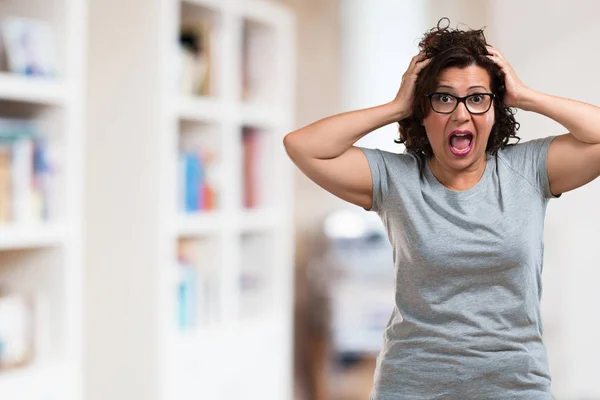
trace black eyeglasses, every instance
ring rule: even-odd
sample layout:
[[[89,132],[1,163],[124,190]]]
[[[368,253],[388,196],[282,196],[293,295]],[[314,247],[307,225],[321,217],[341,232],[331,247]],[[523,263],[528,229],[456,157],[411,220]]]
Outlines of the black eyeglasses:
[[[442,92],[435,92],[427,94],[432,109],[436,112],[442,114],[451,114],[457,107],[460,102],[464,103],[468,111],[472,114],[482,114],[487,112],[491,107],[495,95],[492,93],[476,93],[462,97],[455,96],[451,94]]]

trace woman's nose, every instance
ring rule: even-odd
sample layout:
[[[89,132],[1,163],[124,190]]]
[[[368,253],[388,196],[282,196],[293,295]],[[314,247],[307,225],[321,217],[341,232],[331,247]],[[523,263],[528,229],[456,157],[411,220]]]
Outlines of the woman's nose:
[[[461,120],[470,119],[470,114],[465,105],[464,102],[459,102],[459,103],[456,108],[452,114],[453,120]]]

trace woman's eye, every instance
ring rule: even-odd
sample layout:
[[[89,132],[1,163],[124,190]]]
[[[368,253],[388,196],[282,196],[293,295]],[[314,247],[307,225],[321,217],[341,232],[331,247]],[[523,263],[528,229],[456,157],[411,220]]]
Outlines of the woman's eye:
[[[476,103],[480,103],[482,100],[482,96],[478,95],[477,95],[470,97],[471,102]]]
[[[445,95],[441,95],[440,98],[441,101],[443,102],[447,102],[451,101],[451,100],[450,96]]]

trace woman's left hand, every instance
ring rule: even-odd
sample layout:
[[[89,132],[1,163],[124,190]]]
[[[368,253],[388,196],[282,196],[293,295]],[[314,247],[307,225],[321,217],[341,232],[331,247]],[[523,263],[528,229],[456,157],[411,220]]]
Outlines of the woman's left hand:
[[[518,77],[514,70],[504,57],[500,51],[490,45],[486,45],[489,55],[486,56],[495,63],[500,68],[504,75],[506,91],[504,98],[504,105],[511,107],[519,107],[520,101],[523,97],[528,89]]]

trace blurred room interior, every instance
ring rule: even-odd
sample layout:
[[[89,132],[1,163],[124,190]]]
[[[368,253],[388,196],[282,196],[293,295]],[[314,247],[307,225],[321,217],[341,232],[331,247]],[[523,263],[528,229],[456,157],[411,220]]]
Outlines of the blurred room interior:
[[[394,300],[392,250],[377,216],[333,197],[300,173],[288,159],[282,144],[284,134],[327,116],[391,101],[422,34],[448,16],[453,27],[486,28],[486,39],[502,51],[528,87],[600,105],[600,92],[595,90],[600,3],[589,1],[379,0],[0,0],[0,400],[138,400],[204,399],[349,400],[368,399],[376,360]],[[557,400],[600,400],[600,292],[597,288],[600,245],[599,181],[550,203],[546,220],[543,313],[544,333]],[[519,110],[516,115],[523,141],[563,133],[563,127],[543,117]],[[395,143],[397,125],[390,125],[363,138],[359,144],[400,153],[405,148]]]

